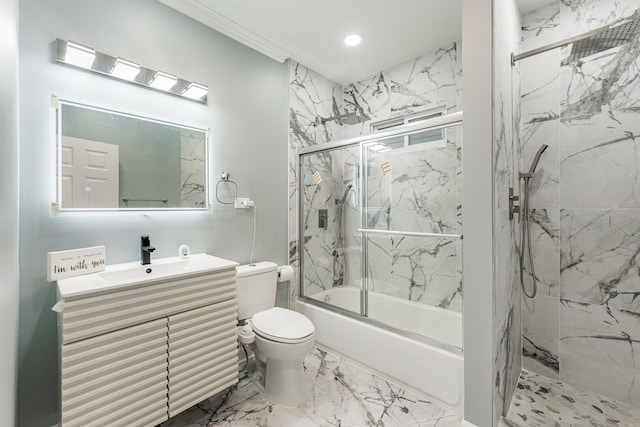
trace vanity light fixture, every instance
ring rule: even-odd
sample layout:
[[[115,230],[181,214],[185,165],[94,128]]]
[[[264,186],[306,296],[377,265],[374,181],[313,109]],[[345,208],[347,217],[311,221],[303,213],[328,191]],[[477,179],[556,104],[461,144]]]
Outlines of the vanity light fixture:
[[[153,78],[149,83],[149,86],[161,90],[166,91],[173,87],[178,81],[177,76],[167,73],[158,70]]]
[[[94,49],[74,42],[67,42],[67,47],[65,57],[65,62],[80,67],[90,69],[95,60],[96,55]]]
[[[132,81],[140,74],[140,65],[130,61],[121,58],[117,58],[111,73],[112,76],[125,80]]]
[[[99,52],[92,48],[75,42],[56,39],[56,61],[61,63],[137,85],[205,104],[207,104],[208,86],[195,82],[182,79],[173,74],[145,67],[135,62],[129,60]]]
[[[182,95],[189,98],[194,99],[199,99],[208,94],[208,89],[206,86],[193,82],[183,91]]]

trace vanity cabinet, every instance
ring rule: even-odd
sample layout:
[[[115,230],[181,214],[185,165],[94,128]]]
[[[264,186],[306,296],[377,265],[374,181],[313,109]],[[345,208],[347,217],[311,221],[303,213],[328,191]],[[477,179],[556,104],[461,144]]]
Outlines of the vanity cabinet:
[[[165,279],[75,295],[64,295],[59,284],[59,299],[65,305],[58,315],[59,341],[60,427],[115,426],[154,426],[238,382],[236,272],[234,264],[232,268],[174,279]]]

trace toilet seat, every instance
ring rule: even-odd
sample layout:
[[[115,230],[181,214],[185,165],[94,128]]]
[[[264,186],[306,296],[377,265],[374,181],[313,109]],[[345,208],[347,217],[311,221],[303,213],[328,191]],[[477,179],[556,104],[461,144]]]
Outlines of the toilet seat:
[[[307,341],[314,335],[315,331],[313,323],[305,316],[294,311],[277,307],[276,307],[257,313],[252,317],[251,322],[252,328],[256,334],[263,338],[276,342],[293,344]]]

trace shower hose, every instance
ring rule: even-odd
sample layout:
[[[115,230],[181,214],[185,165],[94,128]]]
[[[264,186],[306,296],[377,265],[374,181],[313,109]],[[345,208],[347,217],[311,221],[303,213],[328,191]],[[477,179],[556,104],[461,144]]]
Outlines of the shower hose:
[[[537,292],[537,287],[535,269],[533,260],[531,240],[530,220],[529,213],[529,201],[530,181],[531,177],[523,177],[524,183],[524,196],[521,208],[522,215],[521,234],[521,239],[519,255],[520,273],[520,282],[523,293],[529,298],[534,298]],[[532,278],[532,284],[533,286],[531,294],[527,293],[524,278],[524,262],[525,242],[527,248],[529,265]]]

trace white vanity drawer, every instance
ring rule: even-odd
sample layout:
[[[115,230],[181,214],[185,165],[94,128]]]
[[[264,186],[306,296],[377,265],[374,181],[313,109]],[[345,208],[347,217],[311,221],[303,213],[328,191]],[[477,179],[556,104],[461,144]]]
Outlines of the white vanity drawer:
[[[217,302],[236,299],[236,270],[234,268],[204,275],[165,282],[153,282],[138,287],[83,297],[72,297],[65,300],[64,307],[59,319],[60,334],[62,343],[66,344],[152,320],[212,304]]]

